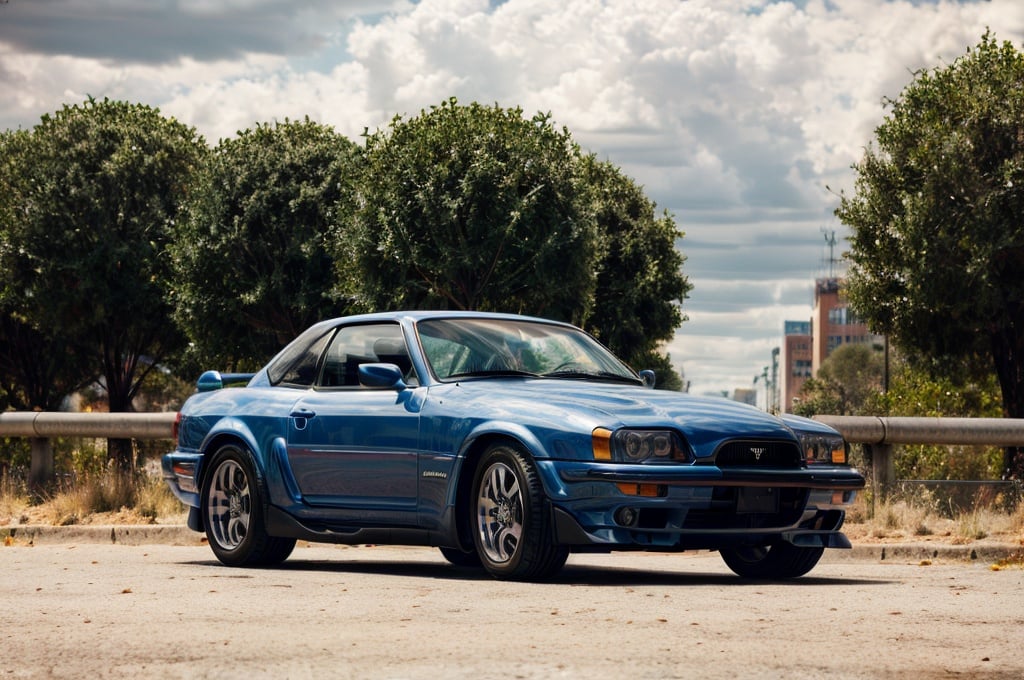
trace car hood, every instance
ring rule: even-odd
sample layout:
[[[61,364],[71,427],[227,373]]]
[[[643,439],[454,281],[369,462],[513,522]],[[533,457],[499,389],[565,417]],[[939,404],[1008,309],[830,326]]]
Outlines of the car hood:
[[[440,390],[451,407],[486,418],[503,418],[555,429],[577,429],[588,432],[595,427],[673,427],[682,433],[698,455],[708,455],[713,447],[726,438],[794,439],[794,433],[779,418],[748,405],[722,398],[698,397],[684,393],[649,389],[637,386],[587,381],[519,379],[487,379],[446,385]]]

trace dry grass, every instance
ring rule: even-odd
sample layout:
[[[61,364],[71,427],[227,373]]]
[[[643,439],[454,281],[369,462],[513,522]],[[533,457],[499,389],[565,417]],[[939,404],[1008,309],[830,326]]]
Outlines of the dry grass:
[[[113,471],[82,475],[77,481],[34,501],[24,489],[7,480],[0,484],[0,525],[27,524],[62,526],[81,524],[168,524],[185,522],[186,510],[159,477],[142,473],[136,480],[127,481]]]
[[[0,524],[3,524],[5,518],[11,518],[18,519],[24,516],[31,503],[31,500],[28,494],[10,479],[5,477],[0,480]]]
[[[939,512],[934,505],[917,499],[874,503],[873,509],[869,501],[859,499],[848,515],[844,529],[855,542],[880,542],[913,541],[938,542],[960,545],[988,539],[995,541],[1024,545],[1024,504],[1019,504],[1011,513],[983,507],[961,512]]]

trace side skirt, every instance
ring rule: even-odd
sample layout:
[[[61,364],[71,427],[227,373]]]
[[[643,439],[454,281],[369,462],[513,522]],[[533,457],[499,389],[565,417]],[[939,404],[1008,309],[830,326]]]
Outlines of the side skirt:
[[[458,547],[457,541],[452,537],[442,532],[413,528],[369,527],[348,527],[310,524],[301,522],[293,516],[275,506],[268,506],[266,514],[268,535],[286,537],[315,542],[352,545],[359,544],[404,545],[440,547]]]

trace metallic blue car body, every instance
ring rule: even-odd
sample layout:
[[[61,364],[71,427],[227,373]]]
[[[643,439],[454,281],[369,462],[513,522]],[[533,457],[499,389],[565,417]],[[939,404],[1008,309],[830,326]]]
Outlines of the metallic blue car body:
[[[633,372],[634,381],[507,375],[438,379],[417,329],[423,321],[481,319],[510,324],[547,324],[559,332],[568,325],[509,315],[442,312],[413,312],[356,316],[322,322],[301,337],[337,337],[337,328],[397,323],[411,363],[402,374],[417,376],[409,382],[396,378],[399,369],[372,355],[359,368],[361,386],[344,388],[274,384],[271,369],[288,348],[239,389],[214,389],[227,379],[209,372],[181,410],[177,449],[163,457],[164,475],[174,493],[191,508],[189,526],[209,532],[213,508],[203,509],[211,456],[226,446],[250,459],[261,528],[269,537],[343,543],[397,543],[439,546],[447,556],[465,555],[469,564],[483,545],[474,539],[474,522],[484,522],[473,477],[484,454],[496,447],[512,448],[535,473],[542,493],[544,540],[565,553],[575,551],[716,549],[733,551],[757,549],[753,563],[773,546],[809,551],[850,545],[840,531],[845,509],[865,480],[844,462],[805,459],[805,441],[838,439],[836,431],[809,419],[779,418],[737,402],[648,389]],[[672,432],[685,444],[687,460],[655,464],[597,459],[595,433],[624,430]],[[773,447],[786,452],[785,464],[760,453]],[[328,358],[321,353],[315,364],[325,385]],[[774,569],[764,575],[795,576],[807,569]],[[735,449],[729,464],[715,458]],[[526,577],[548,576],[539,568]]]

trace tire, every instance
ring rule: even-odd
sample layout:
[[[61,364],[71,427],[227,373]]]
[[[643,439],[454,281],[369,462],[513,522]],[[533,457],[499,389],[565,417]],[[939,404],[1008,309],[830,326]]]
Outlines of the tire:
[[[440,551],[446,560],[453,565],[461,567],[474,568],[479,568],[483,566],[479,556],[475,550],[465,552],[456,548],[441,547]]]
[[[567,560],[568,550],[555,544],[549,518],[548,503],[535,467],[524,453],[505,445],[495,445],[484,453],[476,470],[473,486],[473,533],[476,552],[484,568],[495,578],[507,580],[545,580],[557,573]]]
[[[264,521],[264,496],[249,452],[230,443],[222,447],[213,456],[202,486],[201,507],[208,543],[219,561],[228,566],[267,566],[281,563],[290,555],[295,545],[295,539],[269,536],[266,532]]]
[[[720,554],[726,564],[733,572],[742,577],[756,579],[788,579],[802,576],[810,571],[817,563],[823,554],[824,547],[799,547],[783,541],[764,546],[742,546],[720,549]]]

